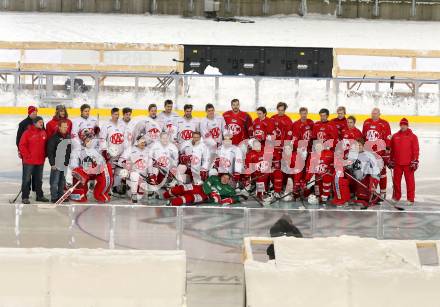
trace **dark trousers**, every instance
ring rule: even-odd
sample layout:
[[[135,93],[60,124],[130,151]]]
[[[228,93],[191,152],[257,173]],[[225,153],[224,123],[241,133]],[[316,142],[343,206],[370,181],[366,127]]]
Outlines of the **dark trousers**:
[[[23,164],[22,185],[22,199],[28,199],[30,194],[31,186],[31,179],[36,191],[37,198],[43,197],[42,184],[43,170],[44,164],[40,165]]]
[[[64,194],[65,180],[65,176],[63,171],[57,170],[51,170],[50,175],[50,186],[51,200],[57,200]]]

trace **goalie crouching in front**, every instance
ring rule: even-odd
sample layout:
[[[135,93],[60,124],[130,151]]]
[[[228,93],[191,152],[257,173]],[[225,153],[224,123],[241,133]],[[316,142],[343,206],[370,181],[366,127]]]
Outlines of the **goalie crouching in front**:
[[[238,198],[235,191],[229,183],[231,178],[230,173],[224,173],[217,176],[211,176],[201,185],[188,184],[176,186],[163,193],[163,198],[169,200],[169,204],[173,206],[190,205],[203,202],[209,202],[221,205],[229,205],[238,202]]]

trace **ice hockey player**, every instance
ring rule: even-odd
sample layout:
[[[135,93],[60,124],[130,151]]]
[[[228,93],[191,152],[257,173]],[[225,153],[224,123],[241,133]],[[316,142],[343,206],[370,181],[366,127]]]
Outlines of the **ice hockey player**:
[[[329,113],[328,109],[323,108],[319,112],[320,117],[320,121],[315,122],[312,132],[312,140],[318,140],[323,142],[327,142],[327,146],[331,148],[335,146],[339,139],[338,132],[335,126],[332,122],[328,121]]]
[[[226,130],[226,124],[224,118],[221,116],[216,114],[214,106],[209,102],[205,107],[206,117],[201,119],[200,124],[200,131],[202,135],[204,141],[211,151],[215,152],[215,149],[221,144],[223,139],[223,135]]]
[[[112,108],[111,113],[111,119],[107,122],[103,124],[100,130],[100,135],[99,139],[100,143],[100,149],[102,152],[104,157],[109,161],[112,166],[114,177],[113,192],[121,194],[125,194],[124,189],[121,185],[122,179],[120,176],[120,169],[115,167],[118,161],[125,148],[125,130],[126,126],[123,120],[119,119],[119,108]]]
[[[157,108],[156,104],[150,104],[148,107],[148,116],[142,117],[136,117],[135,119],[131,120],[125,131],[125,137],[126,141],[125,148],[126,149],[132,146],[140,135],[144,136],[148,145],[154,142],[159,140],[160,133],[162,132],[162,127],[158,120],[157,112]]]
[[[148,173],[149,183],[154,187],[152,190],[157,190],[166,184],[171,180],[175,178],[178,162],[178,149],[174,144],[170,142],[170,135],[166,132],[162,132],[160,135],[160,139],[154,143],[149,147],[149,154]]]
[[[246,190],[252,190],[252,183],[255,182],[256,186],[256,195],[259,200],[264,200],[264,195],[268,192],[270,180],[272,172],[272,153],[265,154],[260,141],[256,139],[251,140],[251,150],[247,152],[245,162],[245,170],[243,175],[244,179],[243,180]]]
[[[81,133],[81,142],[80,147],[72,151],[70,163],[68,170],[66,173],[66,183],[69,185],[74,185],[80,180],[79,184],[74,190],[70,196],[71,200],[79,202],[87,202],[88,184],[89,180],[95,180],[96,182],[93,193],[95,199],[100,203],[110,202],[109,192],[113,183],[112,168],[111,164],[106,161],[99,150],[98,141],[90,131],[85,128]]]
[[[89,104],[83,104],[80,108],[81,116],[72,120],[72,130],[71,134],[72,142],[72,150],[74,150],[81,147],[81,143],[82,136],[86,131],[93,136],[97,136],[99,134],[100,130],[97,119],[94,117],[90,116],[90,112],[91,108]]]
[[[415,183],[414,174],[418,167],[419,161],[419,145],[417,136],[408,128],[409,124],[407,118],[402,118],[400,122],[400,130],[392,136],[391,143],[391,157],[389,165],[390,169],[394,169],[393,176],[393,195],[392,200],[397,203],[401,197],[401,183],[402,175],[406,176],[405,177],[407,192],[407,197],[408,205],[413,205],[415,197]]]
[[[238,99],[233,99],[231,102],[231,110],[225,112],[223,115],[228,131],[232,134],[232,144],[237,146],[244,141],[248,142],[247,141],[249,137],[249,130],[252,125],[252,119],[249,114],[240,110],[240,103]]]
[[[292,134],[293,138],[291,138],[297,142],[302,141],[306,141],[310,143],[308,147],[311,149],[311,145],[312,134],[314,123],[311,119],[308,118],[308,109],[305,107],[301,107],[299,110],[300,119],[299,119],[292,124]],[[298,146],[298,144],[294,144],[296,149]]]
[[[216,152],[216,156],[215,165],[217,169],[218,173],[226,173],[233,174],[233,180],[236,185],[240,181],[243,170],[243,165],[244,161],[242,152],[238,146],[232,144],[232,135],[227,131],[224,137],[223,143]]]
[[[127,128],[131,121],[132,109],[128,107],[124,107],[122,110],[122,121],[121,121],[124,126],[125,124],[124,132],[126,128]]]
[[[234,190],[229,183],[231,178],[230,173],[223,173],[216,176],[211,176],[201,185],[189,184],[176,186],[163,193],[163,198],[169,200],[169,204],[173,206],[189,205],[204,202],[214,203],[221,206],[228,205],[238,202],[238,198]]]
[[[127,183],[130,187],[132,203],[137,203],[142,197],[148,188],[146,179],[149,160],[149,151],[146,145],[147,143],[145,135],[139,135],[135,141],[134,146],[126,149],[119,159],[118,166],[120,170],[120,174],[122,178],[127,178]]]
[[[274,124],[275,128],[275,136],[276,140],[275,147],[276,150],[280,151],[280,155],[281,154],[284,142],[284,140],[291,140],[293,135],[292,128],[293,123],[289,116],[285,114],[287,108],[287,104],[283,102],[279,102],[277,105],[277,109],[278,113],[272,116],[271,119]]]
[[[373,153],[364,149],[365,139],[359,139],[356,146],[350,150],[348,155],[349,165],[347,166],[348,172],[345,173],[348,177],[350,184],[348,185],[356,187],[354,189],[356,197],[355,203],[359,203],[364,207],[375,205],[380,201],[380,198],[376,196],[376,190],[379,183],[380,173],[383,166],[383,162],[377,159]],[[335,193],[335,199],[338,194],[342,195],[346,199],[338,200],[341,202],[346,202],[348,193],[344,190],[339,193]],[[341,185],[341,188],[345,187],[347,185]],[[363,187],[360,183],[361,183],[368,188]]]
[[[366,145],[366,150],[374,152],[380,156],[381,156],[384,165],[389,164],[390,152],[391,128],[388,122],[380,118],[381,113],[379,108],[373,108],[371,113],[371,117],[364,122],[362,131],[365,141],[366,139],[365,147]],[[386,167],[381,168],[380,183],[380,189],[381,197],[385,199],[386,195],[387,179]]]
[[[190,104],[186,104],[184,107],[184,116],[177,121],[177,132],[178,130],[177,138],[177,142],[181,148],[186,143],[191,143],[193,133],[196,131],[200,131],[200,124],[199,119],[193,117],[192,114],[193,106]]]
[[[307,161],[306,168],[306,176],[304,180],[301,185],[303,189],[306,185],[314,176],[314,181],[315,195],[320,199],[320,203],[327,204],[331,194],[332,188],[332,184],[334,173],[334,168],[333,164],[334,160],[334,155],[333,151],[329,149],[329,146],[327,142],[319,141],[315,141],[313,147],[314,145],[314,151],[310,155]],[[296,178],[295,182],[300,182],[301,178]]]
[[[262,147],[264,147],[266,140],[275,141],[275,126],[273,120],[267,117],[267,111],[265,107],[257,107],[257,118],[253,122],[251,129],[251,137],[255,138],[261,143]]]
[[[185,183],[193,182],[196,184],[200,184],[207,179],[208,175],[209,168],[210,162],[210,155],[209,151],[207,147],[201,140],[201,133],[197,131],[192,133],[192,140],[189,142],[185,142],[180,148],[179,164],[178,169],[177,176],[180,176],[184,174],[190,177],[187,179],[182,177],[181,181]]]
[[[332,119],[331,122],[336,128],[338,132],[339,137],[341,137],[342,131],[348,127],[347,124],[346,112],[346,108],[343,106],[339,106],[337,109],[337,117]]]
[[[173,101],[168,99],[169,100],[165,100],[164,105],[164,111],[161,112],[158,116],[158,121],[160,124],[162,128],[162,130],[168,133],[171,141],[176,143],[178,130],[177,123],[177,122],[180,118],[177,113],[173,112]]]

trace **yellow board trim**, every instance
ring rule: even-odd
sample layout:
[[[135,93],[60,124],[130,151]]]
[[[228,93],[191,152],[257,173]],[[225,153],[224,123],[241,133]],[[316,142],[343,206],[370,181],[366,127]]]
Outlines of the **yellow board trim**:
[[[393,123],[398,123],[405,116],[410,122],[419,123],[431,123],[440,124],[440,116],[416,116],[394,115],[382,115],[381,117],[386,120]],[[27,115],[27,107],[0,107],[0,115]],[[110,116],[110,109],[96,109],[92,108],[91,114],[95,116],[99,115],[103,117],[107,117]],[[38,108],[38,114],[42,116],[53,116],[55,112],[54,108]],[[68,111],[70,117],[80,116],[79,108],[69,108]],[[134,109],[132,115],[137,116],[147,115],[147,110],[138,109]],[[358,114],[353,116],[355,116],[358,122],[362,122],[371,116],[367,114]],[[193,111],[193,117],[204,117],[206,116],[204,111]],[[312,113],[308,115],[311,120],[319,120],[319,114]],[[299,115],[295,113],[286,113],[294,120],[298,119]],[[256,117],[256,112],[249,112],[252,118]],[[176,111],[178,114],[183,115],[183,111]],[[269,116],[273,116],[274,112],[269,112]],[[336,117],[336,114],[331,114],[331,118]]]

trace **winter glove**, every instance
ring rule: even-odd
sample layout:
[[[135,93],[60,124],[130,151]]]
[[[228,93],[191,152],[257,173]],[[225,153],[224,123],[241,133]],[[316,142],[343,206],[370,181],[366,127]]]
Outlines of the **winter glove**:
[[[200,172],[200,176],[202,181],[206,181],[208,177],[208,171],[206,170],[201,170]]]
[[[389,169],[393,169],[395,166],[395,162],[392,160],[390,160],[387,165]]]
[[[211,192],[209,196],[210,196],[211,200],[212,198],[215,203],[219,203],[221,202],[221,198],[220,194],[216,191],[212,191],[214,192]]]
[[[417,160],[413,160],[412,162],[411,160],[410,168],[411,170],[416,171],[418,168],[419,161]]]

